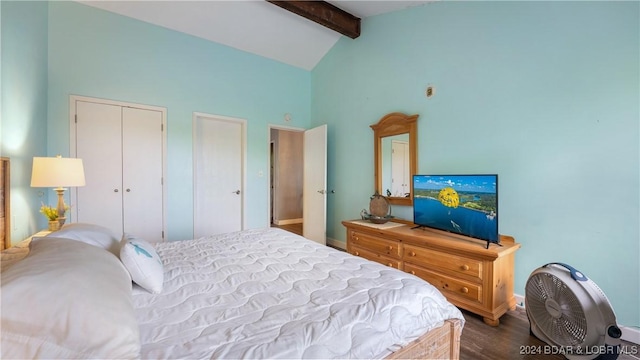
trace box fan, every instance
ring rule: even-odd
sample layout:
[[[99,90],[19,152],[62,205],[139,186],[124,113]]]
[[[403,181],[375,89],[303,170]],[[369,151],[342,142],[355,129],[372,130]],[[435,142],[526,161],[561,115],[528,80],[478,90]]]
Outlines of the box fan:
[[[526,284],[525,293],[525,306],[532,334],[552,347],[556,353],[561,353],[569,359],[616,359],[620,351],[620,343],[621,331],[616,322],[615,314],[609,301],[601,289],[581,272],[570,266],[562,263],[549,263],[533,271]]]

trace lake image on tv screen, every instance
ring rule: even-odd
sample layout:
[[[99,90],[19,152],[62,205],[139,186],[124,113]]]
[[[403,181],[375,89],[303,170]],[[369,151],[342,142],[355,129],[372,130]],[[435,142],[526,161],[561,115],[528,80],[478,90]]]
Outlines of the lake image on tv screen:
[[[498,228],[497,193],[497,175],[450,175],[446,176],[416,175],[414,179],[414,223],[417,224],[494,242],[499,242]]]

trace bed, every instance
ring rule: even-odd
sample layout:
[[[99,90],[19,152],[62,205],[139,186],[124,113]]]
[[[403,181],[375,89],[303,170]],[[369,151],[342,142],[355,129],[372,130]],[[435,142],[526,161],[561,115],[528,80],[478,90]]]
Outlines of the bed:
[[[459,341],[464,319],[459,310],[447,301],[437,289],[415,276],[321,245],[280,229],[256,229],[190,240],[152,245],[128,233],[121,240],[102,238],[92,233],[102,229],[95,227],[90,230],[70,224],[50,237],[33,240],[29,255],[2,270],[2,358],[34,357],[127,358],[161,359],[184,358],[194,359],[335,358],[387,358],[454,359],[459,357]]]

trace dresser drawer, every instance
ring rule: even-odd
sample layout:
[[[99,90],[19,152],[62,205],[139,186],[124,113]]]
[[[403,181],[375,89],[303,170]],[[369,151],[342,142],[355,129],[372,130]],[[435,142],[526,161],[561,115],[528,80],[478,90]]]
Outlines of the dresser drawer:
[[[482,280],[482,261],[472,259],[465,257],[410,245],[404,245],[404,260],[411,263],[421,265],[427,268],[432,268],[444,273],[448,273],[456,277],[460,275],[470,280]]]
[[[398,259],[394,259],[390,257],[385,256],[356,246],[352,246],[349,252],[350,254],[364,258],[371,261],[377,262],[384,265],[398,269],[399,269],[401,263]]]
[[[353,246],[356,246],[367,249],[373,252],[399,259],[401,256],[401,252],[400,243],[397,241],[385,239],[357,231],[351,231],[349,240]]]
[[[404,271],[415,275],[425,280],[443,292],[443,294],[448,298],[455,298],[474,301],[482,305],[482,286],[478,284],[436,273],[412,264],[406,263],[404,265]]]

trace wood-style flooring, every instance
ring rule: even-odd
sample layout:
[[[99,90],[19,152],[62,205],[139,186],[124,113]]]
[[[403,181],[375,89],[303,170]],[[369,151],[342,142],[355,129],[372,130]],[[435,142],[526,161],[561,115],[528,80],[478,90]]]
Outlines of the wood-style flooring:
[[[532,360],[536,359],[549,360],[564,360],[564,356],[560,354],[549,354],[549,352],[558,352],[557,348],[548,347],[545,343],[530,334],[529,322],[524,309],[520,308],[510,311],[500,318],[500,324],[497,328],[485,324],[481,317],[467,311],[463,311],[466,322],[462,332],[460,356],[460,360],[502,360],[521,359]],[[623,352],[617,360],[640,360],[640,345],[623,342],[622,347]],[[297,234],[302,235],[302,224],[280,225],[271,225]],[[531,354],[535,352],[541,352],[544,354]]]
[[[282,225],[278,225],[272,224],[271,227],[275,227],[283,229],[294,233],[302,236],[303,232],[303,225],[302,223],[298,223],[296,224]]]
[[[519,308],[514,311],[510,311],[500,318],[500,326],[492,327],[485,324],[480,316],[464,311],[463,312],[466,322],[462,332],[460,358],[462,360],[479,360],[524,359],[531,360],[535,359],[554,360],[561,360],[566,358],[558,353],[558,348],[549,347],[530,333],[529,322],[524,309]],[[640,345],[623,342],[622,347],[623,352],[617,360],[640,360]],[[542,354],[532,354],[532,352],[542,352]]]

